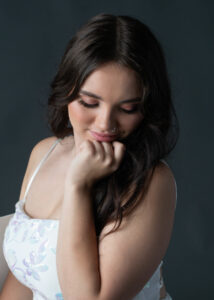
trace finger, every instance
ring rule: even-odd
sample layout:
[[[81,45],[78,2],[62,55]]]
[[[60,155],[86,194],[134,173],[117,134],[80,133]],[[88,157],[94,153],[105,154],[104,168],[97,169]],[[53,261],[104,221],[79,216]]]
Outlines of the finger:
[[[85,149],[87,150],[88,149],[91,153],[93,156],[96,152],[96,148],[94,144],[89,140],[85,140],[79,145],[79,149],[77,149],[77,154],[80,150],[81,151]]]
[[[105,159],[105,150],[101,142],[95,140],[93,141],[92,141],[96,150],[96,154],[100,156],[98,157],[102,158],[100,159],[103,160]]]
[[[113,158],[114,156],[114,151],[112,143],[106,142],[102,142],[102,144],[104,148],[106,156],[109,156]]]
[[[125,152],[125,145],[121,143],[116,141],[117,142],[113,142],[114,153],[115,161],[116,159],[117,168],[121,162]]]

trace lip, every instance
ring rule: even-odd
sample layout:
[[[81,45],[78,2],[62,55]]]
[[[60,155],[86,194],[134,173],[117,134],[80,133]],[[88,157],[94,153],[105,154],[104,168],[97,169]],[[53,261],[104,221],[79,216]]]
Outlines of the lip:
[[[116,139],[117,135],[114,135],[102,134],[92,131],[90,131],[90,132],[95,139],[99,141],[104,141],[108,142],[112,141]]]

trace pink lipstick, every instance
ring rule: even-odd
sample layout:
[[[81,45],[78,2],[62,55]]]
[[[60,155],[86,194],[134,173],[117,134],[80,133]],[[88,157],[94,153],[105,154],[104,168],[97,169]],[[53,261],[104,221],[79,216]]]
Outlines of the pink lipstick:
[[[92,131],[90,131],[91,135],[98,141],[110,142],[115,140],[117,136],[118,135],[114,135],[102,134]]]

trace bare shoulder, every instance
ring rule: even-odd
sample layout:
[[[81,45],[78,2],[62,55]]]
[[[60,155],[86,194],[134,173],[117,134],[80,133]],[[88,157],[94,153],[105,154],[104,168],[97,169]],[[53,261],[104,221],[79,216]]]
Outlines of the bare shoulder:
[[[104,227],[99,238],[99,245],[100,265],[102,282],[101,299],[132,299],[144,286],[160,264],[167,250],[170,241],[173,228],[176,197],[176,193],[174,177],[172,170],[166,165],[160,162],[155,168],[148,185],[146,191],[142,196],[140,204],[129,219],[123,218],[120,229],[108,235],[104,235],[112,229],[114,224],[109,224]]]
[[[142,209],[147,210],[153,210],[157,209],[164,214],[168,214],[167,218],[168,217],[173,217],[176,205],[176,185],[174,175],[170,167],[163,162],[159,162],[159,164],[155,168],[146,193],[142,201]]]
[[[21,200],[24,196],[24,192],[26,188],[30,177],[38,164],[44,156],[48,151],[53,144],[57,139],[57,137],[56,136],[52,136],[43,139],[37,142],[32,149],[28,161],[27,166],[23,180],[20,194],[20,198]]]
[[[57,137],[53,136],[51,136],[43,139],[37,142],[32,149],[32,151],[31,151],[27,167],[30,172],[35,168],[44,156],[48,151],[52,145],[57,139]]]
[[[142,197],[140,195],[139,204],[136,210],[132,214],[127,217],[123,217],[123,219],[121,223],[121,227],[125,226],[132,223],[138,223],[137,219],[141,221],[144,219],[152,215],[164,219],[171,220],[171,227],[173,224],[173,222],[176,204],[176,185],[174,175],[170,167],[163,162],[159,162],[155,168],[149,182],[148,187],[146,191]],[[102,239],[108,231],[109,232],[115,226],[113,221],[105,225],[100,235],[100,239]],[[158,218],[155,219],[158,220]]]
[[[174,207],[175,209],[176,201],[176,183],[174,175],[170,167],[164,163],[162,162],[160,162],[156,167],[154,172],[153,185],[153,189],[156,189],[158,192],[158,189],[161,189],[163,193],[164,193],[167,195],[166,199],[168,199],[168,202],[171,203]]]
[[[31,159],[31,157],[36,160],[41,158],[41,156],[45,156],[44,155],[52,145],[57,139],[57,137],[56,136],[52,136],[43,139],[36,143],[34,147],[32,149],[30,157]]]

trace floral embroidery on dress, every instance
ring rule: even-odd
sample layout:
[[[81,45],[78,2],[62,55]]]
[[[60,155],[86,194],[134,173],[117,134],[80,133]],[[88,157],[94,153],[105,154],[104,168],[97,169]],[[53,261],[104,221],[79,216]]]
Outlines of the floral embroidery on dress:
[[[48,270],[48,266],[46,264],[42,264],[42,261],[45,259],[46,255],[42,250],[43,250],[42,246],[41,244],[37,252],[34,251],[30,252],[29,257],[25,258],[24,257],[23,263],[26,268],[26,272],[28,276],[32,276],[35,280],[40,280],[40,277],[39,272],[44,272]],[[44,243],[43,241],[42,245]]]
[[[22,210],[23,202],[19,201],[16,205],[16,212],[10,220],[8,226],[6,227],[3,247],[6,260],[11,271],[19,281],[31,289],[35,299],[43,299],[48,300],[52,298],[46,296],[42,291],[37,288],[36,282],[40,282],[43,279],[41,275],[48,271],[49,267],[46,259],[50,256],[50,252],[54,254],[53,258],[55,259],[56,251],[52,243],[50,246],[49,237],[49,233],[58,227],[56,224],[50,220],[32,219],[27,216]],[[18,247],[14,247],[14,245],[22,247],[24,242],[24,247],[28,249],[27,255],[23,255],[22,261],[16,253]],[[57,293],[55,297],[57,299],[63,299],[61,293]]]
[[[16,211],[14,215],[10,220],[8,226],[6,227],[3,248],[6,260],[11,271],[18,280],[32,290],[34,300],[63,300],[63,296],[61,292],[57,275],[56,262],[56,255],[57,235],[58,223],[52,220],[34,219],[31,218],[24,212],[23,207],[24,202],[21,199],[16,205]],[[146,284],[139,294],[139,298],[135,299],[149,299],[147,296],[153,291],[154,287],[158,283],[157,279],[159,270],[157,270]]]
[[[58,300],[64,300],[63,295],[62,297],[62,293],[58,293],[55,295],[55,299]]]

